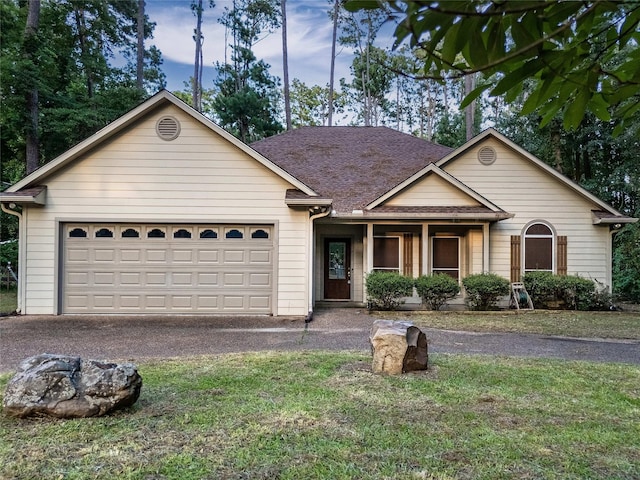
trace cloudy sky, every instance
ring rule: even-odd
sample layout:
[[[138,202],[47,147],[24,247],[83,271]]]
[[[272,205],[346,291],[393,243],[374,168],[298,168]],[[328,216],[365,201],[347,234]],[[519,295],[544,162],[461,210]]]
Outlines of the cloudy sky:
[[[287,0],[287,24],[290,80],[297,78],[309,85],[326,85],[329,81],[332,29],[332,23],[327,13],[331,7],[329,0]],[[184,90],[184,84],[193,74],[195,47],[192,36],[195,26],[195,17],[190,8],[191,0],[146,0],[146,10],[149,17],[156,25],[152,42],[161,50],[164,59],[163,70],[167,77],[168,90]],[[231,0],[216,0],[214,9],[206,8],[203,17],[204,44],[203,49],[204,63],[206,68],[203,80],[204,88],[212,88],[214,73],[213,64],[217,61],[224,61],[225,38],[224,29],[217,21],[226,6],[231,6]],[[283,78],[281,30],[260,39],[254,50],[256,56],[271,65],[271,74]],[[342,77],[348,78],[350,74],[349,67],[352,60],[352,52],[338,46],[336,68],[336,82]],[[204,0],[203,4],[208,6],[208,0]]]

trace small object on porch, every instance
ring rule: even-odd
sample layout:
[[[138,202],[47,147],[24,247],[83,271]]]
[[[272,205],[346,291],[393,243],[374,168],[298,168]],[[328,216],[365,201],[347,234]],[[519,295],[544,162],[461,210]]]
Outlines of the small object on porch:
[[[510,307],[518,310],[522,309],[531,310],[535,310],[531,299],[524,285],[524,283],[520,282],[515,282],[511,284],[511,290]]]
[[[382,373],[394,375],[404,373],[421,370],[428,370],[428,348],[426,334],[410,322],[383,320],[375,320],[371,329],[369,338],[372,346],[373,359],[372,368],[374,373]]]
[[[138,399],[142,385],[142,379],[133,364],[104,363],[96,360],[83,360],[79,357],[50,354],[42,354],[22,360],[16,375],[9,381],[4,395],[3,406],[5,414],[17,417],[42,416],[44,415],[61,418],[77,418],[101,416],[116,410],[133,405]]]

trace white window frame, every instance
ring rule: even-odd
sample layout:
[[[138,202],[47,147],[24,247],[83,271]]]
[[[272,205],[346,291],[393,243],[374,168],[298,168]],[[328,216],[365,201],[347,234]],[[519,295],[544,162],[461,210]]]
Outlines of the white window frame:
[[[521,235],[521,257],[522,273],[533,272],[539,272],[537,271],[556,273],[557,239],[557,235],[555,230],[551,224],[542,220],[534,220],[523,227]],[[551,238],[551,269],[526,269],[526,259],[527,239],[530,238]],[[545,235],[535,234],[528,235],[527,230],[536,225],[542,225],[548,228],[551,233],[550,235],[546,234]]]
[[[430,266],[431,274],[434,274],[434,270],[438,270],[441,274],[444,271],[457,271],[458,275],[457,279],[459,283],[462,281],[462,260],[461,256],[462,242],[462,237],[455,235],[436,235],[431,237],[430,260]],[[458,245],[458,250],[457,254],[458,258],[458,266],[456,269],[452,268],[434,268],[434,243],[436,239],[457,239]]]

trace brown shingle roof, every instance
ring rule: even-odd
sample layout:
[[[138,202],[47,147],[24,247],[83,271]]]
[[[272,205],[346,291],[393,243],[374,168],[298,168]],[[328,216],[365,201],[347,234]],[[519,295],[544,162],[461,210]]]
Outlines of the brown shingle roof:
[[[441,159],[454,150],[386,127],[304,127],[255,142],[250,146],[324,197],[333,199],[335,209],[340,213],[362,208],[429,164]]]

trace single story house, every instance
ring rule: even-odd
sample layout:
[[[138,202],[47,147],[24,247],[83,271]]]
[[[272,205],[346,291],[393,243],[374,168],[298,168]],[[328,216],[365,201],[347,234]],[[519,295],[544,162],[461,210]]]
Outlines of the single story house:
[[[0,194],[2,210],[20,217],[19,306],[21,314],[250,314],[306,316],[319,304],[365,304],[365,275],[373,270],[390,270],[413,276],[442,271],[460,280],[470,274],[490,271],[517,282],[529,270],[546,270],[562,274],[577,274],[611,285],[612,234],[624,223],[634,222],[491,128],[455,150],[384,127],[305,127],[246,145],[166,91],[162,91]]]

